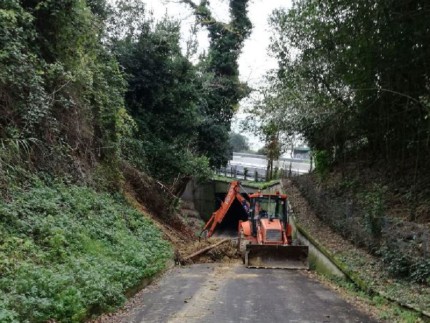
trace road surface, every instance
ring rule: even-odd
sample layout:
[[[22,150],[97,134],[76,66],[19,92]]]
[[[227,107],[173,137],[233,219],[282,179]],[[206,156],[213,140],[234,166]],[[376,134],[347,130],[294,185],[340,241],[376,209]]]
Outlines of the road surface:
[[[200,264],[184,267],[177,267],[170,271],[160,280],[139,293],[127,311],[104,322],[151,322],[188,323],[201,322],[208,323],[247,322],[251,323],[256,322],[377,322],[353,307],[332,290],[311,279],[306,272],[282,270],[247,269],[240,263],[233,264]]]

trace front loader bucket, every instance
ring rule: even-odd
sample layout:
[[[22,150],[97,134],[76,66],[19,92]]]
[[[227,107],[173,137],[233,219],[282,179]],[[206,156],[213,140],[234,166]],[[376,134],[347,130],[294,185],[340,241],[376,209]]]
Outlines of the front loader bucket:
[[[269,245],[247,244],[245,254],[245,266],[251,268],[268,268],[291,269],[309,269],[308,258],[308,246],[297,246]]]

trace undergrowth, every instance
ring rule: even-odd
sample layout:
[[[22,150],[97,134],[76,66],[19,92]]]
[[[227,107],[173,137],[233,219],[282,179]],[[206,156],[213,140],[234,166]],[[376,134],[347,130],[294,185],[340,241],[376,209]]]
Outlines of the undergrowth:
[[[410,187],[401,184],[390,178],[385,178],[373,170],[366,169],[368,175],[361,177],[361,182],[356,180],[357,174],[351,169],[348,174],[343,174],[339,171],[333,171],[326,180],[320,180],[314,175],[307,175],[294,178],[294,181],[319,218],[329,225],[337,232],[356,246],[366,249],[371,254],[380,258],[384,264],[384,270],[394,278],[430,286],[429,231],[428,220],[422,215],[422,223],[407,220],[411,206],[402,202],[402,196],[409,193]],[[420,209],[425,207],[426,202],[425,195],[419,198]]]
[[[345,279],[332,276],[324,276],[324,279],[328,280],[342,288],[347,293],[357,299],[374,307],[377,316],[382,320],[387,322],[410,323],[424,322],[424,320],[419,313],[397,305],[378,295],[370,295],[359,288],[353,283]]]
[[[152,276],[164,268],[167,259],[172,256],[171,248],[153,224],[140,213],[128,205],[121,196],[97,192],[90,188],[80,186],[55,183],[48,185],[37,181],[25,190],[17,189],[9,193],[9,201],[0,200],[0,322],[41,322],[51,320],[70,322],[82,321],[94,314],[111,310],[124,302],[125,298],[124,293],[129,289],[139,284],[141,280]]]

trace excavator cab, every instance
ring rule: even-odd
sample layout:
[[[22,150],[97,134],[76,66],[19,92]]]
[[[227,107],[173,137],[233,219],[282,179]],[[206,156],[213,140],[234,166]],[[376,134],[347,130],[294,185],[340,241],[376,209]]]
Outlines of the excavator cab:
[[[288,217],[287,210],[286,195],[282,195],[277,192],[276,194],[263,194],[259,193],[250,195],[250,210],[248,220],[252,230],[252,235],[260,244],[258,233],[258,229],[261,224],[268,221],[270,223],[276,221],[279,225],[279,233],[292,231],[288,229]],[[292,242],[290,241],[286,241],[280,234],[276,242],[278,244],[287,244]]]
[[[257,218],[266,218],[270,220],[279,219],[283,221],[287,221],[287,211],[285,201],[279,198],[279,196],[260,196],[262,197],[253,198],[251,201],[251,210],[249,215],[251,219],[252,217]]]
[[[285,202],[277,196],[274,197],[270,195],[266,196],[261,195],[261,196],[251,198],[251,206],[248,219],[250,221],[252,221],[252,236],[257,238],[257,231],[259,223],[262,219],[266,219],[272,222],[276,219],[284,223],[288,223],[287,216],[287,212]]]

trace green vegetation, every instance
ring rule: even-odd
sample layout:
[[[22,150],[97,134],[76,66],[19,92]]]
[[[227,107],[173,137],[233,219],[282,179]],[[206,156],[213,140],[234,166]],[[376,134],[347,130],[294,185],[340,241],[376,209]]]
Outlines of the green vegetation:
[[[269,188],[280,183],[280,179],[274,179],[274,180],[262,182],[248,181],[240,180],[241,184],[249,187],[264,190]],[[227,177],[220,175],[214,175],[213,178],[215,180],[224,182],[229,183],[235,179],[228,177]]]
[[[202,82],[197,74],[197,69],[182,55],[179,44],[180,34],[180,24],[165,20],[153,26],[149,21],[143,24],[138,35],[133,35],[115,42],[113,46],[121,66],[125,69],[129,86],[125,98],[127,110],[135,123],[135,128],[131,130],[132,136],[123,138],[121,142],[123,157],[132,163],[135,167],[164,182],[168,185],[180,175],[186,179],[190,176],[208,176],[209,170],[209,159],[197,152],[198,130],[204,116],[201,112],[198,105],[202,92],[201,86]]]
[[[425,224],[408,222],[403,217],[404,208],[399,208],[399,197],[390,193],[399,187],[397,183],[389,180],[381,181],[378,174],[373,174],[361,181],[356,181],[358,171],[352,171],[347,175],[342,175],[337,172],[332,172],[322,183],[319,174],[303,176],[293,179],[319,218],[344,237],[359,247],[365,248],[369,253],[379,257],[384,264],[383,269],[394,278],[399,278],[409,282],[415,282],[430,286],[430,263],[427,256],[428,230]],[[425,205],[427,201],[423,201],[420,208]]]
[[[241,52],[242,45],[251,32],[252,25],[247,15],[248,0],[229,0],[230,22],[224,23],[216,20],[209,9],[209,0],[200,0],[198,5],[190,0],[181,0],[192,8],[200,25],[208,30],[210,43],[208,51],[200,65],[200,71],[203,75],[203,87],[205,95],[201,97],[200,109],[205,114],[199,129],[198,150],[209,157],[212,166],[219,167],[226,164],[230,157],[229,135],[231,119],[238,106],[241,99],[247,96],[250,90],[246,84],[239,81],[238,58]]]
[[[364,189],[362,182],[356,184],[353,180],[342,182],[339,188],[333,178],[330,182],[333,187],[328,187],[328,179],[321,185],[317,187],[318,178],[315,174],[293,179],[294,183],[298,185],[301,191],[321,222],[310,219],[305,219],[297,225],[305,236],[325,254],[334,263],[363,291],[371,295],[382,295],[388,301],[411,309],[414,314],[427,311],[430,300],[429,267],[428,260],[422,253],[427,238],[426,231],[417,224],[413,224],[415,236],[411,236],[411,228],[399,221],[389,223],[388,214],[387,192],[389,188],[373,183]],[[323,233],[327,230],[320,228],[326,224],[338,232],[331,235]],[[345,191],[347,186],[354,187],[357,195],[353,195],[350,191]],[[312,182],[307,182],[310,178],[314,178]],[[356,200],[347,200],[361,196]]]
[[[429,34],[430,27],[429,2],[424,0],[406,1],[382,0],[377,2],[344,0],[328,2],[309,0],[298,0],[288,9],[275,10],[270,19],[273,32],[271,50],[278,60],[278,68],[267,75],[267,82],[261,89],[262,96],[249,111],[257,131],[266,141],[267,155],[282,150],[282,145],[298,136],[303,136],[314,153],[316,177],[297,179],[304,194],[320,218],[345,237],[374,255],[380,256],[392,278],[400,278],[426,285],[430,282],[429,243],[430,169],[428,165],[430,154],[429,64],[430,50]]]
[[[330,162],[330,157],[327,151],[323,150],[325,151],[315,151],[314,153],[315,167],[315,171],[317,172],[321,179],[324,179],[328,174],[331,161]]]
[[[352,297],[360,299],[360,301],[372,306],[376,309],[376,315],[382,320],[390,322],[408,323],[425,322],[422,319],[420,314],[415,311],[406,308],[392,302],[381,296],[377,295],[371,296],[358,287],[354,283],[344,279],[331,276],[326,276],[327,279],[339,286]]]
[[[68,0],[63,2],[6,0],[0,4],[0,17],[2,46],[0,56],[0,142],[3,148],[0,158],[5,166],[20,163],[23,168],[41,170],[52,174],[72,176],[76,180],[97,181],[100,176],[110,178],[105,188],[114,190],[120,176],[118,166],[123,159],[142,172],[161,181],[174,192],[180,191],[191,176],[209,177],[211,167],[218,167],[228,160],[230,151],[228,136],[232,117],[239,101],[248,93],[246,85],[239,81],[237,60],[244,40],[249,34],[251,25],[247,17],[247,0],[230,1],[232,21],[228,24],[217,22],[212,16],[206,1],[197,6],[190,2],[200,25],[209,30],[210,48],[195,66],[180,50],[180,23],[166,19],[156,24],[142,2],[117,0],[111,7],[105,0],[92,1]],[[23,148],[18,155],[12,153],[17,144]],[[2,166],[0,175],[5,174]]]
[[[103,163],[112,163],[117,154],[116,121],[118,117],[117,112],[124,104],[123,100],[124,82],[117,62],[102,45],[98,35],[104,34],[101,18],[81,0],[31,2],[27,1],[6,0],[0,3],[0,19],[2,47],[0,53],[0,142],[4,144],[1,159],[4,164],[14,164],[24,157],[23,164],[29,165],[57,174],[72,173],[77,167],[77,158],[84,163],[92,163],[96,161]],[[31,156],[9,155],[10,142],[25,142],[27,150],[21,152]]]
[[[142,279],[151,277],[164,268],[167,260],[172,257],[171,248],[151,222],[127,204],[120,195],[98,193],[86,187],[53,183],[49,186],[37,181],[25,190],[16,189],[11,193],[13,200],[0,202],[0,310],[0,322],[22,321],[46,321],[54,319],[61,321],[80,321],[93,314],[112,309],[125,301],[124,293],[129,289],[139,284]]]
[[[239,100],[247,93],[247,87],[238,80],[237,58],[251,26],[247,17],[247,0],[230,0],[232,24],[219,23],[212,18],[206,0],[193,10],[200,22],[210,33],[210,50],[195,66],[180,50],[180,23],[166,19],[156,24],[142,1],[73,0],[57,1],[3,0],[0,5],[0,321],[81,321],[93,314],[112,309],[123,302],[125,292],[164,268],[166,260],[172,256],[170,248],[150,221],[124,202],[120,191],[125,187],[133,191],[137,199],[162,220],[183,229],[183,224],[175,217],[177,197],[191,176],[210,178],[211,168],[225,163],[229,155],[228,136],[231,118]],[[211,17],[211,23],[205,23],[205,17]]]
[[[229,142],[231,147],[231,151],[234,152],[246,152],[250,151],[249,143],[248,142],[248,138],[238,133],[232,132],[231,132],[229,136]]]
[[[382,235],[383,225],[385,214],[384,195],[386,194],[386,188],[374,184],[371,190],[362,195],[361,198],[363,206],[364,216],[364,226],[368,232],[372,237],[375,241],[379,241]]]
[[[342,0],[328,3],[311,0],[300,0],[295,2],[291,10],[278,10],[273,13],[271,21],[274,32],[272,51],[278,57],[279,70],[271,76],[270,88],[273,92],[274,100],[283,102],[273,109],[270,105],[267,109],[272,116],[282,115],[287,124],[283,126],[286,130],[303,134],[313,150],[327,151],[333,162],[366,151],[369,159],[382,159],[388,162],[394,160],[401,166],[407,166],[406,162],[411,158],[420,166],[424,166],[430,153],[428,138],[430,131],[428,120],[430,111],[428,105],[429,89],[427,80],[430,74],[427,62],[429,57],[429,3],[423,0],[407,1],[382,0],[378,2]]]

